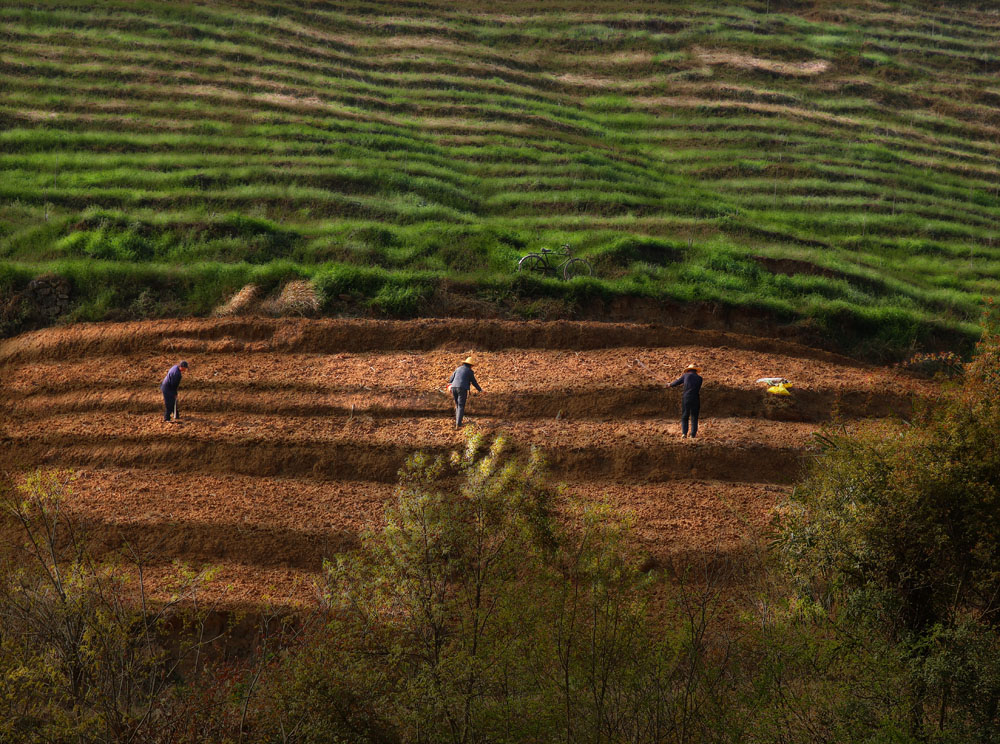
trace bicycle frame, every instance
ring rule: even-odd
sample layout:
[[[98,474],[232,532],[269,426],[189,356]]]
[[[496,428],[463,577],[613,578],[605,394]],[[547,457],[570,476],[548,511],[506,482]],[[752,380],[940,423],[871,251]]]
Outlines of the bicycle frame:
[[[567,266],[578,265],[586,266],[588,276],[593,272],[589,262],[572,256],[569,246],[564,244],[561,251],[543,248],[536,252],[527,254],[518,261],[518,271],[524,270],[533,271],[548,276],[569,278]],[[557,263],[554,258],[564,259]]]

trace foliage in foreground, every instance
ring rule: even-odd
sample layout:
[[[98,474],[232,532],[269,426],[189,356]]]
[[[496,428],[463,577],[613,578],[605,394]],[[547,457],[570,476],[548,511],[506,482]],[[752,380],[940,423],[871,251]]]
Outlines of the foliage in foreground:
[[[261,731],[292,731],[303,741],[403,742],[572,741],[586,742],[997,741],[997,636],[990,620],[995,561],[983,551],[997,548],[989,504],[969,522],[954,523],[952,514],[923,503],[923,525],[908,524],[908,512],[925,499],[906,500],[880,483],[872,489],[893,504],[864,525],[900,542],[888,548],[857,525],[817,537],[837,519],[836,509],[811,511],[800,505],[833,482],[840,464],[836,447],[825,453],[781,532],[789,573],[776,566],[751,578],[765,566],[753,560],[745,574],[720,565],[679,568],[668,578],[642,572],[627,525],[602,506],[567,503],[547,489],[534,456],[522,465],[504,458],[505,441],[496,439],[485,457],[477,454],[481,442],[473,437],[464,455],[447,462],[417,457],[407,470],[384,530],[366,536],[362,551],[327,566],[328,625],[275,669],[257,722]],[[829,568],[830,545],[841,544],[848,559],[868,540],[866,559],[880,567],[865,574],[854,566]],[[922,570],[933,570],[919,585],[933,586],[941,606],[910,596],[909,582]],[[923,564],[916,558],[950,530],[960,550],[941,549]],[[825,590],[821,603],[803,589]],[[551,509],[558,504],[568,519],[557,519]],[[890,549],[917,543],[910,553]],[[945,427],[954,411],[939,414]],[[957,482],[950,498],[961,499]]]
[[[692,675],[686,704],[697,708],[703,675],[688,664],[699,652],[683,629],[660,636],[649,623],[650,578],[640,572],[624,526],[601,505],[575,505],[568,525],[558,523],[552,511],[558,497],[546,484],[537,452],[523,463],[509,457],[507,440],[497,437],[482,455],[483,439],[472,436],[464,453],[448,461],[417,456],[406,469],[384,530],[367,535],[361,551],[328,564],[326,594],[331,613],[329,624],[309,653],[296,656],[272,682],[276,708],[305,741],[565,741],[667,740],[683,725],[681,677]]]
[[[207,611],[199,607],[198,590],[211,575],[177,568],[171,600],[152,605],[147,601],[140,557],[131,553],[130,560],[98,561],[88,547],[87,539],[65,505],[73,477],[65,472],[39,472],[28,477],[18,488],[3,493],[4,526],[16,530],[19,540],[0,567],[0,742],[151,742],[194,741],[221,726],[230,727],[232,712],[219,705],[231,691],[228,679],[206,664],[204,653],[219,637],[206,626]]]
[[[488,443],[473,434],[465,451],[447,460],[416,456],[405,470],[385,528],[365,536],[363,548],[327,565],[323,621],[277,656],[266,643],[236,667],[206,662],[205,613],[195,606],[186,629],[170,625],[180,601],[192,602],[197,582],[192,576],[162,608],[144,604],[142,581],[129,580],[125,568],[102,565],[89,555],[65,505],[70,483],[65,474],[36,473],[6,504],[26,542],[19,563],[5,565],[0,623],[0,703],[4,708],[4,735],[18,741],[301,741],[694,741],[706,738],[709,725],[727,725],[719,691],[731,684],[718,673],[727,640],[710,632],[720,609],[716,570],[704,568],[705,588],[693,589],[660,611],[653,608],[655,577],[642,571],[626,525],[603,504],[577,504],[549,487],[537,452],[524,461],[514,457],[503,437]]]
[[[988,319],[976,358],[967,368],[964,384],[908,425],[888,424],[870,427],[856,434],[834,434],[824,439],[825,449],[804,485],[796,490],[783,532],[782,549],[798,585],[802,612],[818,617],[844,646],[844,652],[857,658],[883,658],[895,672],[893,693],[907,709],[898,727],[916,739],[1000,741],[1000,641],[996,620],[1000,597],[1000,339],[995,316]]]

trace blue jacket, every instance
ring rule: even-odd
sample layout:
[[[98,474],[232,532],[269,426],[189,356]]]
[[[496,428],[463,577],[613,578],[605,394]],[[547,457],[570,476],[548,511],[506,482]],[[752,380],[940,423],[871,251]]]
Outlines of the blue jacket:
[[[182,379],[182,374],[179,365],[173,365],[161,383],[160,388],[162,392],[174,395],[176,395]]]
[[[670,383],[669,387],[674,387],[684,384],[683,395],[683,400],[691,402],[699,400],[700,389],[702,385],[703,378],[694,371],[684,373],[680,378]]]
[[[479,392],[483,392],[475,377],[473,369],[470,365],[463,364],[452,373],[448,381],[452,388],[468,391],[470,386],[474,386]]]

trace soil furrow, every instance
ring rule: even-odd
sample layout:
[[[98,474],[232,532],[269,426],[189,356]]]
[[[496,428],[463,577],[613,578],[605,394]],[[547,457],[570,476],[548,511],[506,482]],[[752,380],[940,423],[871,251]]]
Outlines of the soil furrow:
[[[301,530],[268,526],[250,526],[237,524],[190,522],[147,522],[119,524],[80,518],[78,524],[87,536],[95,558],[119,551],[125,544],[147,559],[159,561],[171,558],[188,561],[207,562],[231,561],[269,568],[290,568],[319,573],[324,559],[356,547],[358,543],[358,532],[351,530]]]
[[[811,362],[783,355],[734,350],[711,351],[685,346],[668,349],[636,348],[554,352],[514,350],[473,352],[481,382],[492,390],[546,390],[577,387],[666,385],[690,362],[697,362],[706,374],[706,385],[721,384],[733,387],[752,387],[758,377],[782,376],[793,380],[797,387],[822,388],[887,389],[926,394],[928,386],[878,368],[842,368],[829,363]],[[440,388],[466,352],[427,352],[289,355],[259,354],[252,365],[238,355],[205,354],[190,358],[193,364],[187,386],[206,389],[247,387],[312,392],[331,392],[377,386],[428,389]],[[127,387],[156,389],[166,368],[178,360],[173,357],[154,353],[120,358],[102,356],[58,364],[46,362],[11,364],[6,368],[13,373],[5,381],[5,386],[18,393]]]
[[[645,549],[659,558],[675,555],[731,549],[770,533],[774,507],[787,497],[790,489],[786,485],[706,480],[678,480],[659,483],[629,484],[596,481],[570,484],[570,491],[586,498],[602,499],[631,515],[634,523],[634,533]]]
[[[383,505],[391,499],[391,489],[383,489],[384,500],[362,520],[342,518],[336,526],[318,527],[308,518],[298,527],[258,520],[252,505],[248,505],[243,520],[234,523],[218,518],[206,521],[195,516],[182,519],[109,520],[75,501],[70,508],[99,556],[116,551],[125,543],[141,555],[160,561],[171,558],[194,561],[234,561],[268,567],[287,567],[319,572],[323,559],[356,547],[360,530],[380,525]],[[678,553],[731,547],[765,533],[773,506],[787,492],[782,487],[740,483],[676,481],[662,484],[624,485],[574,484],[567,491],[587,498],[603,498],[634,515],[636,536],[643,547],[659,559]]]
[[[344,530],[354,532],[380,522],[384,505],[393,495],[396,486],[365,481],[332,481],[244,476],[232,474],[218,475],[167,473],[155,470],[110,468],[81,468],[74,472],[67,503],[72,512],[83,517],[113,524],[128,525],[148,522],[165,523],[231,524],[246,528],[272,528],[303,531],[308,533]]]
[[[356,546],[359,532],[382,524],[384,507],[394,498],[394,486],[355,481],[320,482],[280,478],[174,473],[113,468],[83,469],[76,472],[65,506],[101,556],[115,552],[125,543],[145,559],[156,563],[171,558],[201,562],[232,561],[269,567],[288,567],[318,572],[323,558]],[[677,480],[660,483],[626,484],[614,481],[575,481],[568,484],[562,496],[606,501],[632,515],[636,538],[657,560],[694,551],[730,549],[766,532],[774,504],[788,493],[786,488],[775,485],[697,480]]]
[[[193,386],[182,393],[183,409],[199,413],[236,413],[344,419],[355,415],[389,419],[451,416],[451,398],[441,391],[374,387],[370,390],[348,390],[323,393],[227,386]],[[677,391],[653,386],[645,387],[605,387],[486,394],[471,401],[470,412],[495,419],[526,419],[559,418],[600,420],[642,418],[660,418],[673,414],[679,407]],[[837,389],[797,390],[788,398],[769,396],[761,385],[753,389],[737,388],[716,384],[705,388],[702,398],[703,410],[719,417],[763,418],[780,421],[821,422],[836,416],[844,418],[906,416],[913,412],[912,396],[903,393]],[[78,390],[9,396],[7,406],[14,417],[38,417],[53,413],[123,412],[139,416],[157,410],[162,403],[158,390],[140,389]]]
[[[49,437],[10,443],[9,454],[18,462],[55,467],[116,467],[156,469],[171,473],[203,473],[343,480],[348,479],[392,483],[409,455],[419,450],[442,456],[454,448],[436,445],[413,447],[383,443],[332,442],[325,444],[250,442],[205,442],[176,439],[169,443],[121,437],[111,444],[101,437]],[[707,440],[688,443],[677,440],[654,442],[643,448],[627,443],[617,444],[554,448],[544,447],[553,476],[563,479],[610,478],[626,483],[671,480],[680,477],[787,484],[793,482],[799,472],[807,449],[803,447],[756,445],[733,446]]]
[[[5,423],[6,436],[22,440],[42,440],[57,443],[89,440],[205,443],[223,442],[251,446],[274,444],[289,446],[300,444],[328,445],[358,443],[401,446],[407,449],[463,446],[464,433],[455,430],[452,417],[379,419],[361,416],[345,420],[304,416],[238,413],[190,413],[182,406],[183,419],[173,423],[162,423],[159,409],[138,415],[100,410],[83,415],[54,412],[29,419],[13,418]],[[569,449],[614,443],[631,447],[662,446],[669,441],[680,445],[677,417],[602,421],[547,419],[498,422],[476,416],[478,396],[472,395],[467,412],[467,426],[475,426],[487,434],[504,433],[516,441],[551,448]],[[703,415],[696,445],[705,440],[732,448],[758,445],[799,447],[809,442],[817,426],[807,422],[779,422],[760,419]]]
[[[0,343],[0,361],[6,364],[49,359],[69,360],[92,356],[127,355],[142,351],[176,354],[269,352],[276,353],[332,353],[401,350],[430,350],[448,348],[459,353],[470,348],[488,350],[517,349],[582,350],[623,347],[655,348],[681,346],[726,347],[832,362],[847,367],[860,367],[859,363],[836,354],[772,338],[747,336],[721,331],[703,331],[674,326],[568,321],[516,321],[457,319],[425,319],[416,321],[271,319],[249,318],[228,320],[174,320],[122,323],[86,324],[25,334]]]

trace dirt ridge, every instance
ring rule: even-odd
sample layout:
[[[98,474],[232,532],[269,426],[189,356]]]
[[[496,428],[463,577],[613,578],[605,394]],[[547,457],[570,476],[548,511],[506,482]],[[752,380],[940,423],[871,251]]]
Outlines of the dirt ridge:
[[[628,346],[655,348],[683,345],[723,346],[761,352],[777,352],[856,367],[867,365],[837,354],[787,341],[712,330],[698,330],[676,326],[588,321],[516,321],[463,319],[424,319],[413,321],[357,319],[284,319],[248,318],[244,319],[198,319],[86,324],[27,333],[0,343],[0,363],[28,362],[48,358],[71,359],[89,356],[124,354],[139,351],[169,351],[175,353],[235,352],[325,353],[397,350],[470,349],[496,350],[505,348],[582,350]]]
[[[348,388],[332,393],[322,391],[307,393],[290,386],[282,390],[247,391],[246,387],[204,386],[184,392],[184,406],[205,413],[242,413],[344,419],[356,416],[383,419],[424,417],[439,419],[449,403],[442,394],[416,389],[375,386],[361,394]],[[593,387],[533,392],[490,393],[470,404],[476,415],[501,421],[552,418],[587,420],[662,418],[678,409],[677,392],[651,385],[646,387]],[[716,416],[758,418],[780,421],[825,422],[839,416],[845,418],[907,416],[913,411],[912,397],[903,393],[827,389],[798,391],[794,400],[779,400],[760,387],[749,389],[716,384],[703,391],[702,404]],[[150,391],[148,386],[93,392],[91,383],[81,383],[77,386],[52,386],[61,392],[53,394],[51,387],[42,394],[11,395],[8,400],[19,416],[41,417],[53,410],[80,413],[108,410],[146,416],[158,404],[158,391]]]
[[[459,445],[422,444],[410,447],[374,443],[356,444],[348,442],[313,444],[175,441],[164,443],[149,439],[121,438],[109,444],[102,437],[56,436],[33,441],[1,442],[17,460],[53,467],[115,467],[140,468],[175,473],[237,474],[264,477],[294,477],[324,480],[369,480],[382,483],[394,483],[407,458],[418,451],[445,456]],[[690,446],[682,442],[658,442],[642,448],[627,444],[544,450],[553,477],[564,480],[613,477],[620,482],[646,482],[671,480],[680,477],[712,478],[723,481],[793,483],[808,450],[804,447],[717,444],[707,441]]]

